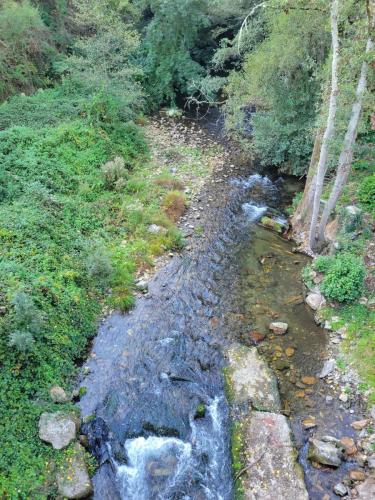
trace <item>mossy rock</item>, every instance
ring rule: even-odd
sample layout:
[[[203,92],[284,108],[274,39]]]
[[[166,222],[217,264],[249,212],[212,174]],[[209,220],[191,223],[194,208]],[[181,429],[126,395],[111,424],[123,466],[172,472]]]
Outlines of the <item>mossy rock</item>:
[[[194,417],[194,419],[201,419],[205,417],[206,413],[206,407],[204,403],[202,402],[201,402],[197,405]]]
[[[264,216],[263,218],[262,216],[260,223],[267,228],[272,230],[280,234],[283,232],[283,228],[282,228],[281,224],[270,218],[271,217]]]

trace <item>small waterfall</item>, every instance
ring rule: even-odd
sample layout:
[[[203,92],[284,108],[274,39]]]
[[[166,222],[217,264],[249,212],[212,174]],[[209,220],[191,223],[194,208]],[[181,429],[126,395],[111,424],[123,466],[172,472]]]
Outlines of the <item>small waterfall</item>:
[[[191,484],[195,483],[196,494],[201,493],[203,499],[224,500],[230,498],[232,485],[227,483],[221,484],[220,478],[225,477],[229,463],[225,428],[227,416],[227,408],[223,397],[216,397],[206,409],[206,414],[204,418],[195,419],[191,416],[191,438],[187,441],[172,437],[162,437],[154,436],[129,439],[124,444],[127,460],[127,464],[118,464],[114,460],[117,471],[117,480],[120,490],[121,498],[126,499],[148,500],[152,498],[156,500],[165,500],[175,498],[194,499],[195,495],[182,495],[188,485],[191,492]]]

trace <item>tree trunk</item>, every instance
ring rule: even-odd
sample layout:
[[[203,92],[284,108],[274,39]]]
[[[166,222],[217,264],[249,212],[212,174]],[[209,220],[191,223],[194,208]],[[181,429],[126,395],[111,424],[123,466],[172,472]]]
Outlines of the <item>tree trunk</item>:
[[[309,166],[303,195],[292,218],[292,222],[293,232],[297,240],[304,239],[303,236],[311,218],[311,210],[315,191],[316,173],[324,131],[320,128],[316,133],[313,151],[311,157]]]
[[[356,100],[353,105],[351,115],[340,156],[334,185],[331,191],[329,199],[324,209],[319,228],[319,242],[325,242],[324,232],[331,213],[341,195],[348,178],[351,168],[353,157],[353,149],[356,140],[358,124],[361,112],[363,95],[366,88],[368,65],[365,60],[362,65],[360,77],[357,87],[356,94]],[[374,45],[371,38],[367,41],[366,54],[370,52]]]
[[[334,130],[334,126],[337,104],[338,84],[337,71],[339,52],[338,23],[338,0],[332,0],[331,11],[332,54],[331,85],[331,90],[326,128],[323,136],[323,140],[317,169],[312,214],[309,235],[309,245],[312,251],[316,245],[316,231],[320,208],[320,205],[327,165],[329,142],[333,136]]]

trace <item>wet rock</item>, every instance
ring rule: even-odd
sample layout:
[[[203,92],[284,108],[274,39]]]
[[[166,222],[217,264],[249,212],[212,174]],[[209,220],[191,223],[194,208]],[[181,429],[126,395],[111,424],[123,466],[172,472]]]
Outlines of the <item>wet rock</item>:
[[[278,335],[282,335],[286,333],[288,329],[288,324],[283,322],[273,322],[269,324],[269,329]]]
[[[226,373],[227,373],[233,394],[234,403],[248,403],[258,410],[275,411],[280,411],[281,407],[280,399],[277,385],[277,381],[274,375],[268,366],[259,355],[256,348],[248,348],[238,344],[234,344],[228,349],[227,354],[229,361],[229,366]]]
[[[366,476],[364,472],[360,470],[352,470],[349,472],[349,476],[352,481],[364,481],[366,478]]]
[[[85,498],[92,493],[92,484],[87,469],[84,458],[84,449],[78,444],[76,444],[73,455],[64,461],[57,475],[57,479],[58,493],[62,496],[69,499],[80,499]]]
[[[277,359],[274,364],[275,368],[280,371],[286,370],[290,368],[290,361],[286,359],[284,359],[280,358],[282,359]]]
[[[342,437],[340,441],[345,448],[345,452],[347,456],[350,456],[355,454],[356,452],[357,454],[357,448],[355,442],[352,438],[348,437]]]
[[[295,349],[290,347],[288,348],[286,348],[285,353],[288,357],[292,357],[294,355],[295,351]]]
[[[253,331],[250,333],[250,337],[253,342],[257,343],[261,342],[265,339],[266,335],[258,331]]]
[[[339,483],[334,486],[333,490],[335,494],[342,497],[347,495],[348,494],[348,490],[346,486],[342,483]]]
[[[342,461],[343,455],[341,449],[337,448],[334,443],[326,442],[321,440],[315,439],[310,439],[309,442],[308,459],[314,462],[334,467],[339,467]]]
[[[306,298],[306,302],[309,307],[314,310],[316,311],[317,310],[325,304],[325,300],[321,293],[310,293]]]
[[[295,498],[299,500],[307,500],[308,496],[303,479],[303,473],[296,459],[297,454],[293,446],[287,419],[284,415],[265,412],[253,412],[250,419],[246,423],[244,429],[245,454],[246,460],[243,466],[248,468],[243,476],[245,493],[245,498],[250,500],[267,499]]]
[[[282,233],[283,232],[283,228],[281,224],[278,222],[269,217],[265,216],[263,218],[262,216],[260,223],[264,226],[278,233]]]
[[[324,378],[326,377],[333,372],[336,366],[335,360],[334,359],[330,359],[326,361],[325,362],[321,371],[319,375],[319,378]]]
[[[375,478],[373,477],[369,477],[368,479],[361,484],[357,486],[357,495],[358,493],[357,499],[360,500],[367,500],[375,498]]]
[[[359,431],[365,428],[368,424],[368,420],[366,419],[363,420],[352,422],[351,427],[356,430]]]
[[[40,418],[39,423],[39,437],[44,441],[52,444],[54,449],[62,449],[69,445],[69,443],[75,439],[77,430],[78,430],[77,419],[72,415],[67,414],[63,412],[58,412],[54,413],[43,413]]]
[[[316,417],[311,416],[306,418],[302,421],[302,427],[306,430],[313,428],[317,426],[316,419]]]
[[[56,403],[64,403],[70,401],[71,398],[68,396],[63,388],[59,386],[53,386],[50,390],[50,396],[53,402]]]
[[[142,292],[147,292],[148,290],[148,282],[144,279],[139,279],[135,284],[137,289]]]
[[[301,378],[302,382],[303,383],[307,385],[314,385],[316,382],[316,378],[312,376],[305,376]]]

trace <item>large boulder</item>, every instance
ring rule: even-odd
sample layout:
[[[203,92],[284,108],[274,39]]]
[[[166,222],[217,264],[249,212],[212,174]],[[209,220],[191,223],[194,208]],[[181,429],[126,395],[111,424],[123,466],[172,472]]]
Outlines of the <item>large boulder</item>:
[[[237,404],[247,403],[256,409],[276,412],[280,410],[281,406],[276,377],[259,355],[256,348],[250,348],[238,344],[234,344],[228,349],[227,354],[229,361],[229,366],[227,371],[233,402]]]
[[[244,496],[246,500],[259,500],[288,499],[307,500],[308,496],[304,482],[302,470],[297,462],[297,454],[293,446],[292,440],[287,418],[283,415],[265,412],[252,412],[249,420],[245,421],[244,428],[244,440],[246,448],[244,467],[246,471],[243,476]]]
[[[322,294],[318,293],[311,293],[307,295],[306,300],[307,305],[312,309],[316,311],[317,310],[323,306],[324,306],[326,302]]]
[[[43,413],[40,418],[39,423],[39,437],[44,441],[52,444],[54,449],[60,449],[64,448],[70,444],[70,442],[74,440],[79,427],[78,419],[73,415],[65,413],[61,411],[54,413]]]
[[[75,447],[73,455],[64,461],[57,474],[57,479],[58,493],[65,498],[72,499],[80,499],[85,498],[91,494],[93,490],[91,480],[88,473],[84,457],[84,449],[77,443]]]
[[[310,438],[309,443],[308,458],[313,462],[334,467],[340,467],[343,457],[343,453],[341,448],[334,442],[328,442],[321,440]]]

